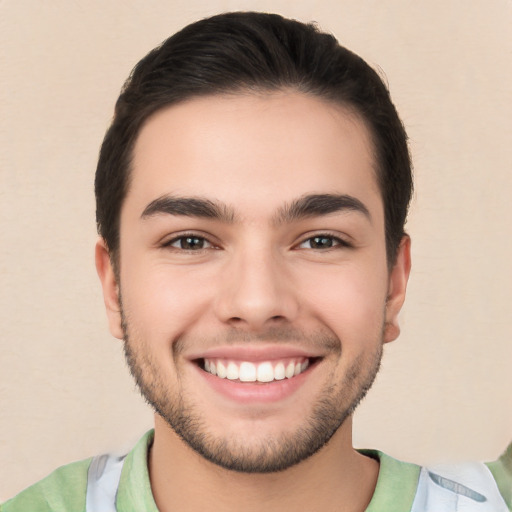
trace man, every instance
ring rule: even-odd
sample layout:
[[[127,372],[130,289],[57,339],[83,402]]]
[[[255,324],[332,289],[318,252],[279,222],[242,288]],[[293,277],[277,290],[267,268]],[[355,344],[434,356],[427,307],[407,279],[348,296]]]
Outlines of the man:
[[[399,462],[377,451],[354,451],[351,436],[353,412],[372,384],[380,364],[383,344],[399,337],[398,315],[405,297],[410,267],[410,239],[403,231],[413,184],[405,132],[381,79],[365,62],[313,27],[265,13],[233,13],[213,17],[188,26],[147,55],[135,68],[117,101],[115,116],[102,145],[96,176],[97,220],[100,237],[96,247],[96,261],[112,335],[124,341],[126,359],[143,395],[155,410],[155,426],[125,458],[102,456],[66,466],[2,506],[1,511],[143,511],[222,510],[421,511],[466,510],[503,512],[512,509],[512,449],[497,462],[435,469]]]

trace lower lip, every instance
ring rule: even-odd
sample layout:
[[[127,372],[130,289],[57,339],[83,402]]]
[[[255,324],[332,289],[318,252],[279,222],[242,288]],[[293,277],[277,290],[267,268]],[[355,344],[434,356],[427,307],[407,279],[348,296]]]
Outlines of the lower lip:
[[[252,403],[268,403],[280,401],[294,394],[311,375],[317,365],[316,364],[309,367],[302,373],[289,379],[277,380],[267,383],[234,381],[224,378],[217,377],[203,370],[198,366],[196,366],[197,370],[207,383],[213,390],[231,400],[245,404]]]

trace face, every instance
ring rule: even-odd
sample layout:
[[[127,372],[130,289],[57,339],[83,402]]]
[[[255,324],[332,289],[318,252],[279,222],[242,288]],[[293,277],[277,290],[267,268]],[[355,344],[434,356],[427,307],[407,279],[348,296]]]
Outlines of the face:
[[[100,240],[96,255],[112,333],[125,341],[127,360],[142,392],[158,413],[184,441],[206,458],[228,469],[250,472],[278,471],[300,462],[320,449],[338,430],[371,385],[378,370],[383,344],[399,335],[396,320],[404,298],[409,266],[409,244],[405,238],[392,271],[387,268],[383,208],[369,134],[359,118],[338,106],[293,91],[259,95],[212,96],[189,101],[158,112],[143,126],[135,146],[131,184],[121,211],[119,284],[115,279],[106,248]]]

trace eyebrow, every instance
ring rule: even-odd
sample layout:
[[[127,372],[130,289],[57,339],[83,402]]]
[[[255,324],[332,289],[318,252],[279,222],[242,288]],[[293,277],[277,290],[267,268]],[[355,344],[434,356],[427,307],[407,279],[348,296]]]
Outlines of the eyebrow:
[[[178,216],[182,216],[203,218],[219,220],[230,224],[235,222],[236,216],[232,208],[222,203],[199,197],[179,197],[166,195],[156,199],[147,205],[141,215],[142,220],[160,214],[166,214]]]
[[[362,214],[371,222],[372,218],[368,209],[360,200],[352,196],[344,194],[315,194],[303,196],[279,209],[274,219],[275,224],[290,223],[304,218],[328,215],[334,213],[350,211]]]
[[[367,207],[358,199],[352,196],[343,194],[313,194],[303,196],[279,208],[273,218],[273,223],[277,225],[289,223],[310,217],[328,215],[334,213],[350,211],[362,214],[371,221],[371,216]],[[209,199],[194,196],[190,197],[181,197],[169,195],[164,195],[148,204],[142,213],[140,218],[144,219],[161,214],[202,218],[217,220],[225,223],[232,224],[236,222],[238,218],[233,208],[223,203]]]

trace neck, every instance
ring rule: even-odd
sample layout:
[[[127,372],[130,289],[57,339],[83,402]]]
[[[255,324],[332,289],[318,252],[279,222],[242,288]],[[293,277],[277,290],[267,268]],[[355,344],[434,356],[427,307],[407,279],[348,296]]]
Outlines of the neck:
[[[285,510],[315,510],[343,512],[361,512],[365,510],[373,494],[378,476],[378,462],[356,452],[352,446],[352,421],[349,417],[325,447],[310,458],[284,471],[266,474],[245,474],[224,469],[204,459],[183,442],[158,414],[155,419],[155,437],[149,458],[149,471],[152,490],[158,509],[162,512],[174,512],[191,511],[212,512],[220,510],[231,512],[242,510],[249,512],[261,511],[274,512]]]

